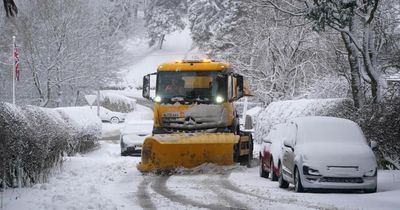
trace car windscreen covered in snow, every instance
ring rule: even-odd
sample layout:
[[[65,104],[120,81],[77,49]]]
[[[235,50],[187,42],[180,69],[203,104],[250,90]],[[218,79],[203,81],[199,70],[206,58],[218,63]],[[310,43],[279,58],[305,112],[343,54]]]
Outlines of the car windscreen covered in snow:
[[[318,118],[312,119],[300,119],[301,123],[299,124],[298,133],[297,143],[306,143],[315,142],[313,143],[322,142],[337,142],[363,144],[367,143],[366,142],[365,138],[359,126],[355,123],[351,121],[342,119],[334,120],[327,120],[323,118],[317,119]]]

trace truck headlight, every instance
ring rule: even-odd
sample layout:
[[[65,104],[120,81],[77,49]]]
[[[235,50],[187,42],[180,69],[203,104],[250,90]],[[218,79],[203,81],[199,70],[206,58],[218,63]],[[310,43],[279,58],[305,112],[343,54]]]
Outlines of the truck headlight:
[[[160,96],[156,96],[154,99],[155,102],[161,102],[161,97]]]
[[[224,98],[220,96],[216,96],[215,100],[216,100],[217,103],[222,103],[224,100]]]
[[[371,170],[370,170],[365,173],[364,176],[367,177],[373,177],[377,175],[377,169],[376,168]]]

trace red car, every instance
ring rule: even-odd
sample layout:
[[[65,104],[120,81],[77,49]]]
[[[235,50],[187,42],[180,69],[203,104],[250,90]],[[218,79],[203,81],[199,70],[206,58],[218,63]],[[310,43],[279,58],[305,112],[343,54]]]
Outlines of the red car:
[[[283,144],[282,145],[283,139],[277,134],[281,134],[282,132],[278,130],[284,129],[284,124],[277,124],[272,127],[268,135],[263,138],[262,145],[259,156],[260,162],[260,166],[259,171],[261,177],[268,178],[271,173],[271,181],[278,181],[280,169],[281,161],[281,151]]]

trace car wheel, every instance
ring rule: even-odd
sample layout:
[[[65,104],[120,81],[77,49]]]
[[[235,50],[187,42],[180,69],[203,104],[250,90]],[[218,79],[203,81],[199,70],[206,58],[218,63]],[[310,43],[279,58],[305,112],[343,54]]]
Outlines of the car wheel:
[[[300,174],[298,169],[296,166],[295,171],[294,177],[295,191],[298,192],[304,192],[304,189],[302,185],[301,180]]]
[[[279,183],[279,188],[287,188],[289,187],[289,183],[285,180],[284,181],[283,174],[283,170],[280,164],[279,165],[279,169],[280,173],[278,181]]]
[[[110,120],[111,123],[114,124],[118,124],[119,122],[119,118],[117,117],[112,117]]]
[[[260,177],[267,178],[268,178],[269,174],[269,173],[264,170],[263,167],[263,160],[261,156],[260,157],[260,162],[259,171]]]
[[[275,175],[273,160],[271,160],[271,180],[274,181],[278,181],[279,176],[276,174]]]
[[[376,193],[377,191],[377,187],[370,189],[365,189],[364,192],[367,193]]]

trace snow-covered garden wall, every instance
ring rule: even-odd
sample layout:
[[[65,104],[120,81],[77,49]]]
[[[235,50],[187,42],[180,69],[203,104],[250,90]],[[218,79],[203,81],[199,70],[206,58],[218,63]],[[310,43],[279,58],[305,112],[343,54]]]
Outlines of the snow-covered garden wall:
[[[90,116],[90,114],[81,112],[67,108],[63,109],[50,109],[31,106],[16,106],[6,103],[0,103],[0,185],[6,184],[8,186],[30,186],[31,184],[45,181],[50,174],[53,167],[60,166],[65,155],[71,155],[77,152],[84,152],[89,150],[95,146],[97,141],[101,134],[101,123],[99,118]],[[86,122],[78,121],[83,118]]]

